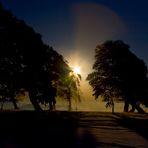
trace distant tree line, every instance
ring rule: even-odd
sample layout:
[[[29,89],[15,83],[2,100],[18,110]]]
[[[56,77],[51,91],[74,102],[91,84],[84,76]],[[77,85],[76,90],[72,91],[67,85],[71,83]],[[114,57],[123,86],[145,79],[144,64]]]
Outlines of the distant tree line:
[[[110,40],[108,41],[107,41],[102,44],[96,46],[95,53],[95,61],[93,65],[93,72],[88,75],[87,80],[88,80],[90,85],[92,86],[94,94],[93,95],[97,98],[101,96],[103,100],[107,102],[106,106],[110,106],[114,108],[114,100],[118,100],[120,99],[124,100],[124,111],[127,112],[129,111],[129,103],[132,107],[131,111],[129,112],[134,112],[136,108],[140,113],[144,113],[144,110],[140,107],[140,103],[148,107],[148,71],[146,66],[143,60],[139,59],[136,55],[129,50],[129,45],[125,44],[123,41],[119,40],[115,41]]]

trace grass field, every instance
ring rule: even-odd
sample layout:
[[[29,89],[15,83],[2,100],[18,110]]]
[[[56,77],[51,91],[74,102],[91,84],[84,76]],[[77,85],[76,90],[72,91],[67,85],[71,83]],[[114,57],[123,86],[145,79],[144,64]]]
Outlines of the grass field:
[[[80,148],[97,148],[104,147],[108,148],[112,147],[127,148],[148,148],[148,114],[128,113],[116,113],[114,114],[106,112],[71,112],[63,111],[43,112],[41,113],[33,111],[4,111],[0,113],[0,148],[27,148],[29,147],[34,148],[38,147],[43,148],[53,147]]]

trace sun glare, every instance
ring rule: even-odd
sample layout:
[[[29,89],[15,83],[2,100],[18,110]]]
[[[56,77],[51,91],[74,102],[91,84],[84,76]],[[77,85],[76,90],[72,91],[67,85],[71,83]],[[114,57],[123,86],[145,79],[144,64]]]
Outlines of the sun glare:
[[[80,67],[74,67],[74,70],[73,70],[75,74],[80,74]]]

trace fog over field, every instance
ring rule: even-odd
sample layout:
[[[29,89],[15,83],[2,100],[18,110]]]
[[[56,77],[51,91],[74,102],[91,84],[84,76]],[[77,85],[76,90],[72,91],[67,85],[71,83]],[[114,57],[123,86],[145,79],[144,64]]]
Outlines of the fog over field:
[[[107,112],[111,112],[112,110],[112,109],[108,107],[107,109],[105,106],[106,103],[101,101],[102,100],[89,99],[85,99],[80,102],[73,100],[72,103],[72,111],[90,111]],[[68,109],[68,102],[65,100],[61,99],[57,99],[56,108],[57,111],[67,111]],[[20,108],[20,110],[34,110],[33,106],[32,105],[29,100],[25,101],[18,102],[18,104]],[[122,102],[115,102],[115,112],[123,112],[124,103]],[[9,103],[6,102],[4,105],[4,109],[13,109],[13,104]],[[45,109],[48,109],[48,106],[45,107],[44,105],[41,106]],[[143,107],[146,112],[148,112],[148,109],[144,107]]]

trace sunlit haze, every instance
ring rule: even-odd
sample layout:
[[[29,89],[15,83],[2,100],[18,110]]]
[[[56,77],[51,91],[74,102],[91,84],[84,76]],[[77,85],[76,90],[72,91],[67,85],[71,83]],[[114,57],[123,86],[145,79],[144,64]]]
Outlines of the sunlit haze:
[[[92,66],[94,62],[94,50],[97,45],[102,43],[107,40],[117,40],[119,39],[130,45],[132,51],[139,57],[145,61],[146,65],[148,65],[148,46],[147,42],[148,36],[148,28],[147,30],[148,22],[148,11],[147,7],[148,3],[146,0],[138,1],[123,0],[119,1],[115,0],[76,0],[56,1],[58,0],[50,1],[46,0],[43,2],[38,0],[24,1],[20,1],[1,0],[5,8],[11,10],[16,17],[25,21],[29,25],[37,32],[41,34],[43,41],[54,48],[57,52],[61,54],[68,63],[70,67],[74,68],[74,72],[80,74],[82,78],[80,85],[81,86],[82,96],[83,99],[89,99],[93,100],[92,89],[86,80],[87,75],[92,72]]]
[[[74,69],[73,70],[75,74],[80,74],[80,67],[74,67]]]

